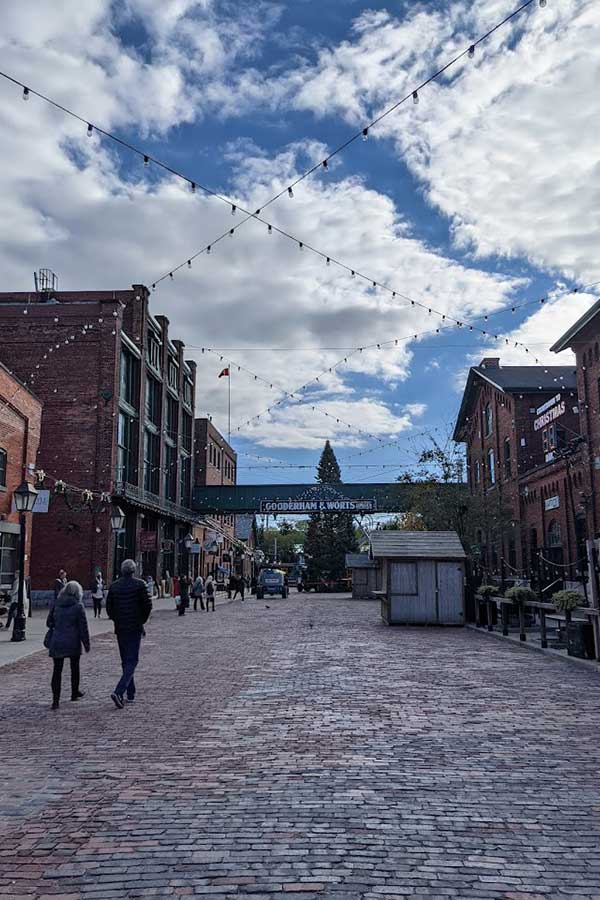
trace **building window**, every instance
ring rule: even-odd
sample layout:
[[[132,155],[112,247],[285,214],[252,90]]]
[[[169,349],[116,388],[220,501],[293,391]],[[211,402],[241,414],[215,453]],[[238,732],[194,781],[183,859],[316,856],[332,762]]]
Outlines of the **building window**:
[[[4,448],[0,448],[0,487],[6,487],[7,467],[7,452]]]
[[[189,407],[193,406],[192,405],[193,389],[192,382],[186,377],[183,384],[183,402]]]
[[[7,588],[11,587],[14,579],[17,567],[17,553],[19,536],[16,533],[0,531],[0,585]]]
[[[492,432],[493,420],[493,415],[491,403],[487,403],[484,409],[484,435],[487,437],[491,436]]]
[[[564,446],[564,429],[560,428],[560,426],[554,424],[542,431],[542,442],[544,454],[557,449],[562,446]]]
[[[171,357],[169,357],[168,366],[168,370],[167,375],[168,385],[173,389],[177,391],[179,386],[179,368],[176,361]]]
[[[506,438],[504,442],[504,457],[505,477],[510,478],[512,473],[511,458],[511,450],[510,439]]]
[[[135,472],[135,420],[125,413],[120,411],[118,422],[118,428],[117,477],[118,481],[131,483],[136,483]]]
[[[188,506],[190,502],[191,480],[191,457],[186,455],[182,454],[180,460],[180,501],[183,506]]]
[[[153,332],[149,330],[148,334],[147,357],[149,363],[157,372],[161,372],[161,343]]]
[[[175,502],[177,498],[177,452],[176,447],[166,443],[165,466],[165,495],[166,499]]]
[[[182,447],[190,454],[192,450],[192,417],[183,411],[182,416]]]
[[[560,523],[555,520],[550,522],[548,529],[548,543],[549,547],[557,547],[561,546],[561,534]]]
[[[178,429],[178,402],[172,396],[167,396],[166,415],[166,432],[168,437],[175,442],[177,441]]]
[[[495,457],[494,450],[490,449],[487,454],[488,466],[488,470],[489,484],[494,485],[496,481],[495,464]]]
[[[144,489],[149,492],[158,495],[160,488],[160,439],[158,434],[146,428],[144,435]]]
[[[120,399],[125,402],[134,409],[138,408],[139,361],[132,353],[131,353],[122,347],[121,354],[120,377]]]
[[[146,420],[157,427],[160,427],[161,415],[161,385],[153,376],[147,376],[145,406]]]

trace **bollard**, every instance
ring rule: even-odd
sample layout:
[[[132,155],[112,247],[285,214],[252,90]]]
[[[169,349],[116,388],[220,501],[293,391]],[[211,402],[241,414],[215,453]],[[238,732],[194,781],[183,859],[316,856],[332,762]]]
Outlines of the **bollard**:
[[[487,604],[487,631],[492,633],[493,629],[493,601],[490,599],[488,599]]]
[[[520,641],[524,642],[526,641],[525,624],[525,610],[523,602],[519,602],[518,606],[519,608],[519,624],[520,632],[519,637]]]
[[[508,623],[509,617],[507,604],[503,603],[501,607],[502,623],[502,634],[505,636],[509,636],[509,630]]]
[[[547,634],[546,627],[546,612],[544,609],[540,609],[540,624],[541,646],[544,650],[548,648]]]

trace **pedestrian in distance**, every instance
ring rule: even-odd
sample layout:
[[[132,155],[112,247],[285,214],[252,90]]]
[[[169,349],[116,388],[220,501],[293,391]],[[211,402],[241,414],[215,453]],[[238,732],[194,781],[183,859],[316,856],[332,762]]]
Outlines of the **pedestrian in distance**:
[[[59,594],[67,583],[67,574],[64,569],[60,569],[57,577],[54,584],[54,599],[56,600]]]
[[[244,601],[245,583],[243,577],[232,576],[232,580],[234,592],[233,595],[233,600],[235,600],[239,592],[242,601]]]
[[[19,578],[20,574],[18,570],[15,573],[10,593],[10,601],[8,609],[7,620],[5,628],[7,631],[16,617],[18,609],[19,587]],[[22,596],[23,602],[23,612],[26,617],[28,614],[28,608],[29,604],[26,585],[24,583]]]
[[[145,577],[149,596],[152,601],[156,595],[156,586],[153,578],[150,574]]]
[[[86,652],[90,652],[90,639],[87,618],[83,601],[83,588],[77,581],[69,581],[60,592],[47,617],[47,626],[48,630],[44,643],[53,661],[53,672],[51,682],[53,700],[51,709],[55,710],[59,709],[63,668],[65,659],[70,659],[71,691],[71,701],[77,701],[85,695],[80,689],[80,659],[83,645]]]
[[[206,581],[205,587],[206,599],[206,611],[209,611],[210,606],[212,605],[212,611],[215,611],[215,586],[213,578],[210,574]]]
[[[94,618],[101,618],[102,605],[105,589],[105,583],[100,569],[97,567],[91,587],[92,598],[93,604]]]
[[[185,615],[185,611],[189,606],[191,583],[191,579],[186,575],[182,575],[179,581],[179,599],[178,612],[179,616]]]
[[[193,584],[192,589],[193,605],[194,611],[197,611],[198,601],[200,604],[200,609],[204,612],[204,603],[203,599],[204,589],[204,581],[201,575],[198,575]]]
[[[124,708],[125,696],[129,702],[134,702],[136,691],[134,675],[139,659],[141,640],[145,633],[144,628],[152,610],[152,602],[149,596],[146,583],[142,579],[135,577],[137,567],[133,560],[129,559],[121,564],[121,577],[112,584],[108,592],[106,607],[109,618],[113,621],[118,643],[123,673],[110,697],[118,709]]]

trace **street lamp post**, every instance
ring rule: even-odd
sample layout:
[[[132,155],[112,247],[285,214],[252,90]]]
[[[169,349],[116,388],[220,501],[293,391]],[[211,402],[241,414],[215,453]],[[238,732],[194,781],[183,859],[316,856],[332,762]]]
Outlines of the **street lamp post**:
[[[21,484],[13,493],[15,508],[19,512],[20,530],[19,563],[19,575],[17,608],[11,640],[17,642],[25,640],[26,634],[26,619],[23,599],[25,583],[26,522],[26,512],[32,512],[39,492],[31,485],[24,480]]]
[[[190,572],[191,548],[194,540],[192,534],[188,532],[183,540],[186,551],[187,573],[189,578]]]
[[[117,571],[118,567],[117,563],[119,544],[119,535],[124,527],[126,518],[125,514],[119,506],[112,506],[110,517],[111,519],[111,526],[114,536],[115,545],[114,550],[114,560],[113,564],[114,572],[114,577],[117,578],[119,573]]]

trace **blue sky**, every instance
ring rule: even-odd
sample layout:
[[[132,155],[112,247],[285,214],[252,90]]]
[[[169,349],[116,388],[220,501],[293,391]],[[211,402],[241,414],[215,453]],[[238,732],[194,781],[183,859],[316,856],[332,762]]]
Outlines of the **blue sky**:
[[[532,6],[443,79],[421,91],[419,106],[408,103],[312,177],[268,209],[267,221],[455,320],[474,320],[499,339],[487,338],[462,328],[358,354],[336,368],[349,349],[438,327],[440,319],[367,287],[252,221],[157,289],[152,298],[153,311],[166,313],[198,363],[198,414],[210,413],[219,428],[227,428],[227,384],[217,373],[231,363],[233,444],[240,454],[240,481],[305,481],[314,477],[310,469],[251,469],[267,458],[303,465],[314,464],[327,437],[341,458],[382,468],[344,468],[346,480],[391,480],[414,460],[427,429],[443,437],[457,412],[465,370],[484,355],[500,355],[504,364],[571,361],[548,354],[549,344],[596,299],[593,292],[567,292],[599,279],[600,178],[593,124],[597,122],[600,12],[592,0],[549,0],[546,9]],[[253,210],[515,8],[504,0],[440,3],[287,2],[225,3],[218,0],[126,0],[66,0],[59,10],[7,0],[2,47],[5,70],[210,187]],[[32,270],[46,264],[57,271],[64,289],[121,288],[133,282],[151,283],[235,223],[227,207],[130,158],[34,98],[24,105],[13,85],[0,83],[3,223],[0,250],[7,288],[29,290]],[[494,311],[543,297],[549,301],[493,316]],[[300,394],[306,403],[286,399],[322,371],[326,374]]]

